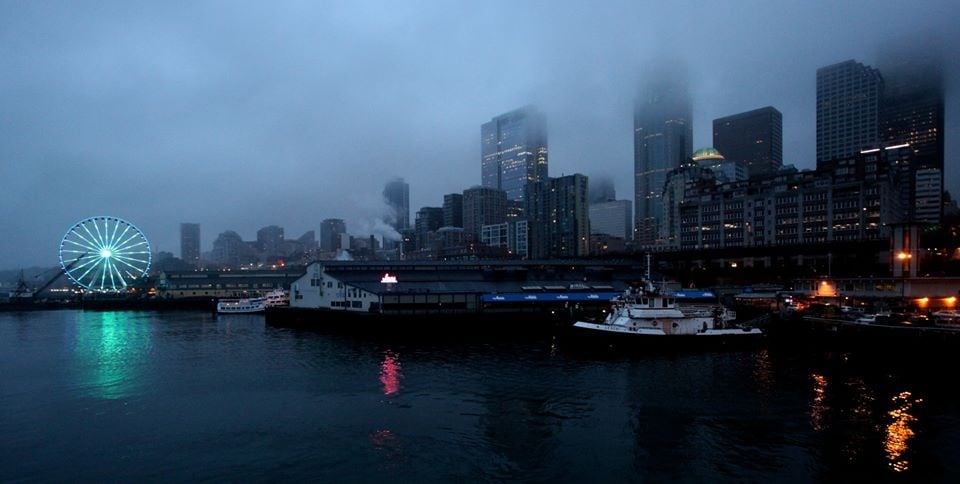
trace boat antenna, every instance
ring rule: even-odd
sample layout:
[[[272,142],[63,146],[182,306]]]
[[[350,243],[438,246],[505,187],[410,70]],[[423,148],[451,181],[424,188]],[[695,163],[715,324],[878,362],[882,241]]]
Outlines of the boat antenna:
[[[645,256],[646,260],[646,268],[645,277],[648,281],[651,280],[651,266],[652,254],[648,251]]]

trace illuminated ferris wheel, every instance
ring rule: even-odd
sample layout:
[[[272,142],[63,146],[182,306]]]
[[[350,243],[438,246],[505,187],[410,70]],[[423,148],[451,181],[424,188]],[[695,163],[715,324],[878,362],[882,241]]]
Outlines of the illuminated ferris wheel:
[[[104,216],[86,218],[74,224],[65,234],[60,244],[59,257],[61,267],[70,279],[87,290],[101,292],[117,292],[127,288],[129,284],[146,275],[149,269],[152,258],[150,245],[143,233],[134,225],[120,218]]]

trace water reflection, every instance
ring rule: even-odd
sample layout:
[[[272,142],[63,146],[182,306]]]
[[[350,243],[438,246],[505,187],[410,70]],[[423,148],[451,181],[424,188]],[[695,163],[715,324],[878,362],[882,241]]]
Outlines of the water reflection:
[[[911,428],[911,424],[917,420],[913,414],[915,405],[922,403],[922,399],[913,397],[911,393],[906,390],[891,398],[894,406],[887,414],[892,420],[886,427],[884,443],[884,449],[891,468],[894,472],[906,472],[910,467],[910,462],[904,457],[908,450],[909,444],[915,433]]]
[[[813,373],[809,376],[813,382],[813,397],[810,406],[810,412],[811,424],[814,430],[819,431],[825,430],[824,422],[826,413],[830,410],[826,403],[826,395],[828,384],[826,377],[820,374]]]
[[[380,366],[380,374],[379,379],[383,386],[382,391],[385,396],[393,396],[399,393],[401,380],[403,377],[401,370],[401,366],[398,355],[389,350],[384,351],[384,358]]]
[[[106,399],[117,399],[125,397],[133,393],[136,387],[140,363],[149,351],[151,343],[151,336],[148,325],[127,313],[113,312],[78,312],[75,327],[76,334],[74,352],[77,359],[78,384],[82,391],[89,396]]]

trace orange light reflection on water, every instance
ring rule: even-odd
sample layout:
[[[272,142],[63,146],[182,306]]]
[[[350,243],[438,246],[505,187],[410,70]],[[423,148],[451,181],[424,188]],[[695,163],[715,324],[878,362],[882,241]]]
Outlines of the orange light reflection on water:
[[[810,375],[814,384],[813,391],[814,393],[810,411],[811,417],[811,422],[813,429],[819,431],[824,430],[824,414],[829,408],[825,403],[828,380],[822,375],[814,373]]]
[[[904,456],[909,449],[909,442],[916,433],[910,428],[911,423],[916,421],[916,417],[911,413],[916,405],[924,401],[918,398],[914,399],[909,391],[904,391],[892,398],[894,408],[887,413],[893,420],[887,425],[884,443],[885,452],[890,466],[894,472],[904,472],[909,469],[910,463]]]

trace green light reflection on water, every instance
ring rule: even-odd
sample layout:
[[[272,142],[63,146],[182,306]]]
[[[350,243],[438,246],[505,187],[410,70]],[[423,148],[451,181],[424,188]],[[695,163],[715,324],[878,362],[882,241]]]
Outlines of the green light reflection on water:
[[[139,381],[143,363],[149,352],[151,343],[150,325],[147,321],[128,313],[111,311],[99,312],[82,311],[78,314],[75,327],[76,333],[74,352],[76,357],[77,385],[82,393],[92,397],[107,399],[120,399],[134,394],[142,382]]]

